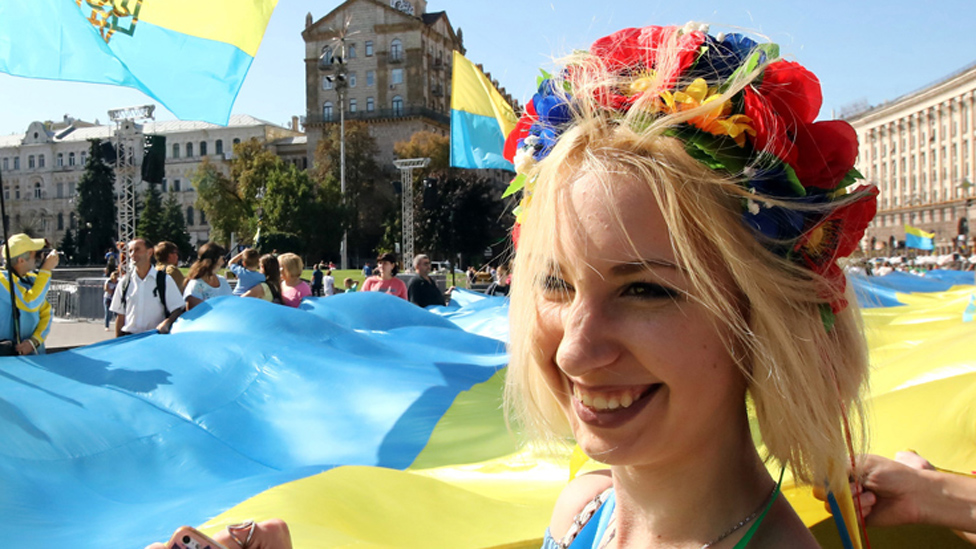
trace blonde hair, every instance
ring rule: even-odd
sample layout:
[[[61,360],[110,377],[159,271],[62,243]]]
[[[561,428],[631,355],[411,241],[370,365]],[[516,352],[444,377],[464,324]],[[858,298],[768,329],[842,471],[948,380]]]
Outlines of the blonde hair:
[[[595,91],[613,84],[614,75],[585,53],[573,60],[586,68],[573,75],[574,99],[571,126],[563,132],[551,153],[526,175],[535,179],[529,208],[523,219],[513,273],[519,284],[513,285],[510,310],[511,358],[506,384],[507,412],[532,434],[552,439],[570,435],[568,421],[546,382],[537,341],[539,280],[573,252],[564,248],[557,230],[571,184],[584,175],[595,176],[610,199],[625,177],[646,184],[663,215],[678,265],[688,275],[692,298],[700,302],[730,337],[726,345],[747,380],[766,454],[791,468],[797,481],[840,487],[847,482],[848,445],[842,425],[849,424],[861,441],[863,430],[860,395],[868,374],[867,353],[858,309],[851,289],[846,289],[847,308],[837,314],[833,326],[827,331],[820,309],[841,297],[827,279],[769,250],[743,222],[743,202],[754,197],[740,185],[743,175],[713,171],[689,155],[682,141],[666,135],[667,130],[697,114],[693,111],[649,120],[634,107],[622,117],[611,117],[594,105]],[[741,89],[754,74],[733,83]],[[720,283],[724,279],[735,283],[731,290]],[[767,200],[773,205],[796,207],[788,203]],[[621,227],[626,235],[639,227]],[[556,94],[565,89],[557,80]]]
[[[303,272],[304,266],[302,259],[297,255],[293,253],[285,253],[278,256],[278,261],[282,270],[286,272],[291,276],[295,278],[299,278]]]

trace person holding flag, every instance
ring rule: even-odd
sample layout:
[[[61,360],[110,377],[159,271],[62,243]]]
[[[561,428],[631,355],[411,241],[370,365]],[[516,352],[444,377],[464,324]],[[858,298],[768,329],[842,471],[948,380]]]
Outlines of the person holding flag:
[[[44,342],[50,330],[52,320],[51,305],[46,299],[53,270],[60,262],[57,250],[52,250],[45,256],[38,273],[30,272],[36,264],[37,252],[47,247],[45,239],[34,239],[23,233],[19,233],[12,236],[4,246],[5,271],[0,274],[2,289],[0,293],[0,355],[15,355],[44,354]],[[11,305],[12,301],[16,301],[16,308]]]

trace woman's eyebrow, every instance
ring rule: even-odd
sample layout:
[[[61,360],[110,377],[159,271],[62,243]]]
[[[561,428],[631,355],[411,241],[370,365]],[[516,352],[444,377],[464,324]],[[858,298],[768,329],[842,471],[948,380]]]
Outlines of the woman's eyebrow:
[[[642,259],[639,260],[621,263],[611,268],[611,274],[618,276],[630,275],[636,272],[657,268],[670,268],[683,273],[684,269],[672,262],[662,259]]]

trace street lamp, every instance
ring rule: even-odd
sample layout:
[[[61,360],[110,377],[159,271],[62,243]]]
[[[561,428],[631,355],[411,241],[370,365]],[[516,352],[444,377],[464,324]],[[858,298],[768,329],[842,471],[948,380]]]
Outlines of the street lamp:
[[[326,80],[330,82],[337,93],[339,101],[340,131],[340,190],[344,202],[346,193],[345,166],[345,97],[348,85],[348,75],[345,60],[346,47],[345,43],[348,26],[348,21],[338,33],[339,55],[332,55],[331,48],[323,53],[319,59],[319,71],[331,73],[325,76]],[[340,246],[341,269],[348,269],[347,231],[345,228]]]

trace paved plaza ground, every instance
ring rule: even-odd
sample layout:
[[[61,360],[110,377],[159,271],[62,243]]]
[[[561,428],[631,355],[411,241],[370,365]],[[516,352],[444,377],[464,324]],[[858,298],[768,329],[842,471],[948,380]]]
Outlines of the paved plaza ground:
[[[49,352],[87,345],[114,338],[114,325],[111,331],[104,331],[104,320],[68,320],[55,318],[45,345]]]

